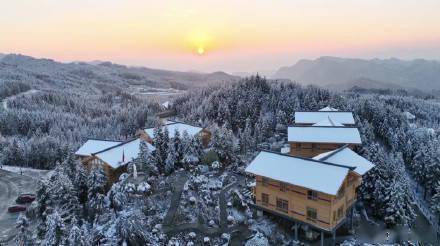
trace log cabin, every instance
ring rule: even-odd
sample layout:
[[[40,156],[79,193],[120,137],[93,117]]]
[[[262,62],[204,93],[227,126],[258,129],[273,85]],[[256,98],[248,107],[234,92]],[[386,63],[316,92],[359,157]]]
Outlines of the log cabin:
[[[288,142],[290,146],[290,154],[292,155],[304,157],[313,157],[320,154],[337,149],[346,145],[351,148],[362,144],[360,133],[356,127],[349,127],[337,125],[331,125],[325,124],[322,120],[320,125],[304,126],[296,126],[288,127]],[[332,122],[331,117],[326,121]]]
[[[200,137],[204,146],[206,146],[210,143],[211,139],[211,133],[208,129],[196,126],[181,122],[167,120],[164,124],[163,128],[167,128],[169,134],[169,138],[173,138],[175,136],[175,132],[178,131],[181,137],[185,131],[186,131],[190,137]],[[146,128],[138,131],[136,135],[149,143],[153,143],[154,135],[154,128]]]
[[[89,140],[75,153],[81,160],[87,171],[90,171],[94,165],[102,165],[105,173],[108,179],[108,183],[112,184],[118,180],[121,174],[127,171],[127,165],[139,157],[140,143],[141,139],[136,138],[131,140],[123,142],[111,141],[107,141],[113,143],[103,143],[102,140],[98,141],[91,141]],[[147,144],[148,148],[152,151],[155,149],[151,144]],[[106,144],[111,146],[104,148]]]
[[[351,209],[356,201],[356,188],[360,185],[363,175],[375,165],[358,155],[346,145],[336,150],[322,154],[314,159],[304,158],[268,151],[262,151],[257,156],[246,168],[246,172],[254,176],[256,181],[253,190],[255,201],[255,208],[295,222],[295,238],[298,239],[298,225],[306,225],[321,232],[321,244],[323,244],[323,233],[331,233],[334,240],[336,230],[346,222],[348,214],[352,213]]]

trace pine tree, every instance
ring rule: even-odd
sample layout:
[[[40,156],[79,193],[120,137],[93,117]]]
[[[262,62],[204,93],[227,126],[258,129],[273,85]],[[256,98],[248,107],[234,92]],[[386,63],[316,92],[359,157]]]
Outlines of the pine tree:
[[[212,144],[214,149],[219,157],[220,161],[224,163],[224,164],[228,164],[232,161],[234,148],[233,137],[232,131],[227,128],[226,124],[219,129],[215,129],[215,130],[212,137]]]
[[[48,216],[46,221],[46,225],[47,231],[44,238],[42,245],[47,246],[55,246],[62,245],[65,243],[67,234],[64,222],[63,220],[57,211],[55,211],[55,212]]]
[[[168,154],[165,163],[165,173],[168,174],[172,173],[174,170],[178,160],[178,154],[176,149],[176,145],[174,139],[170,139],[169,141]]]
[[[434,189],[434,194],[431,199],[431,207],[434,213],[438,215],[440,218],[440,181],[437,181],[437,182]]]
[[[108,200],[105,195],[105,191],[107,183],[107,179],[104,172],[103,168],[99,165],[93,167],[89,175],[87,185],[88,183],[88,214],[90,219],[92,220],[103,212],[108,206]]]
[[[68,240],[68,245],[75,245],[82,246],[87,245],[87,243],[82,229],[78,226],[77,222],[76,218],[72,219],[70,228],[69,233]]]
[[[16,223],[16,227],[18,230],[18,232],[16,236],[15,237],[15,241],[17,245],[25,246],[32,245],[31,238],[31,233],[28,228],[29,226],[29,221],[27,217],[23,214],[21,212],[17,219]]]

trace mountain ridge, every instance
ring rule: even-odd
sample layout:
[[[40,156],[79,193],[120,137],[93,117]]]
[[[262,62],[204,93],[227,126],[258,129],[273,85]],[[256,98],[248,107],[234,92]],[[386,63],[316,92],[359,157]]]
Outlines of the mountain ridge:
[[[435,60],[416,59],[412,60],[403,60],[395,58],[383,59],[374,58],[369,60],[356,58],[344,58],[327,56],[323,56],[314,60],[306,59],[299,60],[295,65],[282,67],[271,77],[275,79],[288,79],[303,84],[311,84],[323,86],[330,84],[336,85],[340,84],[344,84],[361,79],[361,78],[368,79],[382,83],[387,83],[411,89],[415,88],[426,91],[436,90],[440,90],[440,62]]]

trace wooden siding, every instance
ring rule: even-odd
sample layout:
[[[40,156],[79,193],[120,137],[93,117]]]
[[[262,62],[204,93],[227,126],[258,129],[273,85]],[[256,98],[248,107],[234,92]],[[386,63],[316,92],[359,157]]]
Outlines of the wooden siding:
[[[264,178],[267,182],[263,182],[263,177],[259,176],[256,177],[256,185],[254,191],[256,205],[278,213],[282,213],[289,217],[325,230],[330,231],[343,219],[345,218],[346,212],[345,210],[351,206],[356,200],[356,187],[358,186],[360,177],[358,175],[351,172],[341,186],[344,187],[344,195],[339,197],[316,191],[312,191],[317,194],[316,199],[309,199],[308,193],[309,189],[295,185],[283,183],[275,180]],[[288,211],[277,208],[277,199],[281,199],[288,202]],[[307,217],[307,209],[316,209],[317,219],[311,219]],[[333,213],[342,207],[343,211],[343,216],[339,218],[333,218]],[[263,194],[268,195],[268,202],[264,203]],[[352,178],[349,183],[349,178]]]
[[[127,171],[127,165],[122,166],[116,169],[113,168],[105,162],[95,156],[93,156],[82,161],[82,165],[83,164],[88,174],[91,171],[93,166],[96,165],[102,165],[105,174],[108,179],[108,187],[109,187],[118,180],[120,175],[125,172]]]
[[[209,130],[205,129],[203,129],[200,133],[199,135],[201,138],[202,143],[204,147],[207,147],[211,141],[212,135],[212,134]],[[151,144],[153,143],[153,139],[151,135],[150,137],[144,130],[139,130],[136,134],[136,136],[147,142]]]
[[[305,143],[289,142],[290,146],[290,155],[310,158],[323,153],[338,149],[339,148],[345,145],[345,144],[323,143]],[[353,149],[354,145],[349,145],[350,148]]]

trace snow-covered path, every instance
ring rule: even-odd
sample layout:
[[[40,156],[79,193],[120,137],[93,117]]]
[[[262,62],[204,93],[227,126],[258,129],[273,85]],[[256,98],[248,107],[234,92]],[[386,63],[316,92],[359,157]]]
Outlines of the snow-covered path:
[[[39,92],[39,90],[38,90],[33,89],[29,90],[25,92],[20,93],[16,95],[11,96],[6,98],[2,101],[2,107],[6,110],[8,110],[8,100],[12,100],[19,96],[33,94],[37,92]]]
[[[416,205],[419,209],[420,211],[425,217],[437,233],[438,234],[440,233],[440,229],[438,223],[439,220],[435,214],[433,214],[427,201],[424,199],[423,194],[423,187],[419,186],[417,182],[407,173],[407,177],[410,183],[411,188],[410,191],[413,197],[414,201]]]

